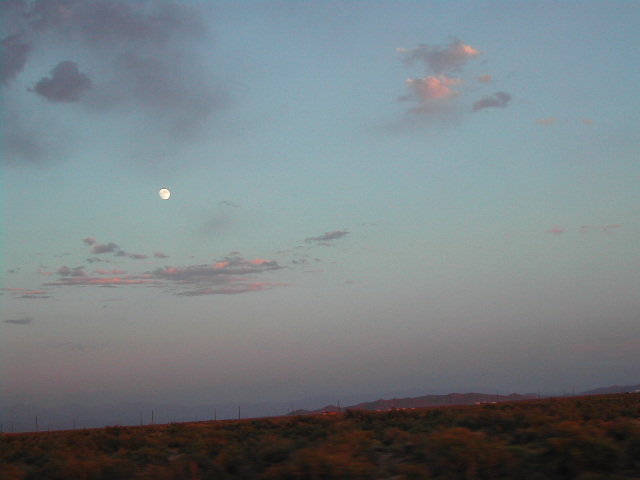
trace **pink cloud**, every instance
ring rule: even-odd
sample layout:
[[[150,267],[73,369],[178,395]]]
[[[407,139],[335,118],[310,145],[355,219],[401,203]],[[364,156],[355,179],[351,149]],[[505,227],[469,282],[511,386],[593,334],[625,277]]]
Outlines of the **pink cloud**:
[[[487,74],[483,75],[482,75],[477,78],[477,81],[481,83],[489,83],[493,82],[493,79],[491,75]]]
[[[408,78],[406,84],[421,101],[425,101],[437,99],[449,98],[459,95],[459,92],[450,88],[450,87],[461,83],[461,80],[443,76],[428,76],[428,77],[416,79]]]
[[[591,125],[595,123],[593,120],[586,118],[585,117],[582,121],[583,124],[587,125]]]
[[[559,235],[564,233],[565,232],[565,228],[561,226],[557,225],[554,225],[551,229],[546,231],[548,233],[554,234],[555,235]]]
[[[261,265],[267,263],[268,261],[264,259],[252,259],[254,260],[250,260],[246,261],[250,264],[255,265]]]
[[[50,298],[47,294],[48,292],[44,290],[27,289],[20,287],[8,287],[1,290],[8,291],[14,296],[18,298],[27,299],[45,299]]]
[[[558,119],[554,116],[551,117],[542,119],[537,119],[536,122],[537,123],[544,126],[548,126],[556,122],[557,120]]]
[[[70,286],[127,286],[144,285],[162,288],[173,294],[185,295],[232,294],[264,290],[286,284],[267,281],[258,281],[256,277],[263,276],[267,272],[283,269],[276,261],[262,258],[245,259],[239,256],[230,256],[211,264],[180,266],[168,266],[149,272],[129,274],[125,270],[100,268],[88,273],[84,266],[73,267],[61,266],[56,271],[59,279],[41,284],[48,287]],[[98,244],[92,236],[82,240],[90,246],[93,253],[98,254],[112,252],[117,256],[139,259],[146,259],[148,255],[127,253],[114,243]],[[341,238],[349,233],[345,231],[326,232],[322,237],[314,237],[311,241],[316,241]],[[46,292],[21,290],[16,290],[15,295],[27,295],[34,296],[41,295]],[[165,253],[155,251],[154,258],[166,258]],[[52,272],[38,272],[50,276]],[[92,264],[95,259],[87,259]]]
[[[455,39],[448,46],[433,45],[433,46],[421,44],[410,50],[398,47],[397,51],[402,54],[404,63],[410,66],[417,61],[424,63],[428,70],[436,74],[460,70],[466,62],[481,55],[481,51],[469,45],[464,44],[461,40]]]

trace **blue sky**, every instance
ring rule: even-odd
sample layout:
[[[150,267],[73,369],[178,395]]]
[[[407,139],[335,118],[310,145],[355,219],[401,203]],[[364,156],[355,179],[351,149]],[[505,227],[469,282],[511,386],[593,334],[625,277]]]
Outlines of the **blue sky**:
[[[470,390],[510,392],[585,390],[599,386],[638,383],[640,336],[640,152],[637,90],[640,8],[637,2],[292,2],[125,2],[55,0],[2,4],[2,319],[0,331],[2,401],[52,404],[131,400],[199,403],[296,399],[311,395],[424,389],[425,393]],[[169,201],[158,198],[163,186],[172,191]]]

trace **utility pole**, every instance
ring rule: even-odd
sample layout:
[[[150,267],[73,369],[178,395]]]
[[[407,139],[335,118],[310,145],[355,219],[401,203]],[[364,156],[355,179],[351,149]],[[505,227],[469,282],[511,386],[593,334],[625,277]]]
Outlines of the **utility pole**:
[[[241,415],[240,404],[238,407],[238,418],[240,421]]]
[[[36,414],[35,419],[36,432],[40,431],[39,430],[38,425],[38,418]]]
[[[154,412],[155,411],[151,410],[151,423],[153,426],[154,422]]]

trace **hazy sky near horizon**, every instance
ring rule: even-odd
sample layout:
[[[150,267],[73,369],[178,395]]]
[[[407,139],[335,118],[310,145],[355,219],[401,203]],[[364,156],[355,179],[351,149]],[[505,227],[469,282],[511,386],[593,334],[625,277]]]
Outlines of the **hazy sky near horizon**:
[[[425,393],[467,390],[513,392],[577,390],[640,382],[640,159],[638,2],[465,1],[307,1],[146,2],[93,0],[2,1],[2,278],[0,342],[1,401],[52,404],[134,400],[196,404],[238,401],[289,400],[317,394],[348,394],[423,388]],[[169,201],[157,196],[163,186],[172,191]]]

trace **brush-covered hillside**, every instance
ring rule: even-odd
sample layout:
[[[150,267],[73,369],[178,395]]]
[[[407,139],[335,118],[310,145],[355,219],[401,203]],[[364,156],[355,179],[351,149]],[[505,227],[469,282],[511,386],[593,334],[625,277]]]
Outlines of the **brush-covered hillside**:
[[[349,410],[341,414],[293,416],[261,419],[173,424],[138,427],[113,426],[100,429],[16,434],[5,434],[0,437],[0,477],[5,480],[144,479],[154,480],[239,479],[574,479],[640,479],[640,394],[618,394],[416,409],[399,409],[384,411]]]

